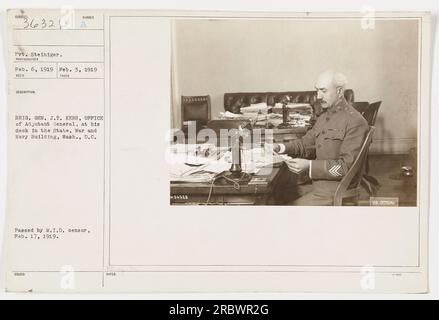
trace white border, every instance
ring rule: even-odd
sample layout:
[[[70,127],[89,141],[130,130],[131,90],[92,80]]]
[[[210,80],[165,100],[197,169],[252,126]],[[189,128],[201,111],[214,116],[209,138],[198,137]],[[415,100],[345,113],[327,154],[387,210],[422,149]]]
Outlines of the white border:
[[[439,2],[432,0],[421,0],[416,2],[402,1],[386,4],[379,1],[371,1],[360,3],[355,3],[348,1],[309,1],[305,3],[289,3],[281,1],[276,2],[252,1],[251,6],[243,1],[224,1],[220,2],[188,1],[183,2],[177,1],[124,1],[122,7],[120,2],[112,1],[85,1],[81,0],[65,3],[75,7],[88,8],[132,8],[155,9],[202,10],[269,11],[360,11],[365,4],[379,11],[389,10],[404,11],[412,10],[425,11],[432,11],[432,64],[431,119],[439,119],[439,113],[435,105],[438,100],[438,90],[433,88],[439,88],[438,69],[438,63],[434,59],[434,49],[437,45],[437,16],[439,12]],[[97,297],[114,298],[157,298],[161,299],[168,298],[203,298],[210,299],[233,298],[272,298],[276,299],[307,298],[396,298],[412,298],[416,296],[388,295],[351,295],[347,294],[337,295],[316,294],[312,296],[308,294],[213,294],[206,295],[196,294],[185,295],[173,294],[165,295],[144,294],[140,295],[74,295],[75,298]],[[434,213],[439,206],[437,198],[431,196],[430,237],[430,293],[427,298],[439,298],[439,284],[437,270],[439,270],[438,252],[439,238],[437,218]],[[0,199],[0,236],[3,236],[4,208],[5,180],[5,126],[6,120],[5,113],[6,89],[2,90],[0,94],[0,120],[2,124],[0,128],[0,191],[2,195]],[[2,10],[9,7],[36,7],[35,1],[6,0],[1,5]],[[430,191],[432,195],[438,194],[438,171],[432,164],[430,173],[431,181],[431,187]],[[55,1],[38,1],[38,7],[59,7],[62,3]],[[431,152],[431,164],[437,163],[437,145],[432,139]],[[0,69],[0,81],[4,89],[6,88],[5,63],[2,63]],[[2,14],[3,21],[1,29],[2,35],[2,50],[1,54],[4,58],[5,13]],[[432,121],[431,136],[437,136],[438,130]],[[0,296],[4,298],[24,297],[19,294],[9,294]],[[44,299],[58,297],[57,295],[44,295]],[[415,298],[426,298],[426,295],[420,295]],[[37,294],[31,297],[28,298],[38,298]],[[3,271],[0,278],[4,278]],[[70,296],[63,295],[63,299]]]

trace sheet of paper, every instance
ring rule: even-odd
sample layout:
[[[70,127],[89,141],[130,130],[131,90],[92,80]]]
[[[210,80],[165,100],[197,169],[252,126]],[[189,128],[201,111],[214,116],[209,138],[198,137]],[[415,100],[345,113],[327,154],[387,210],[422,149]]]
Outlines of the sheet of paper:
[[[261,113],[265,114],[273,107],[268,106],[267,103],[264,102],[264,103],[251,104],[250,106],[246,107],[241,107],[241,112],[244,113]]]
[[[24,9],[9,10],[7,14],[8,36],[6,61],[8,68],[8,161],[7,227],[4,240],[6,251],[6,290],[12,292],[375,292],[421,293],[428,290],[428,245],[429,162],[430,14],[421,12],[375,13],[375,29],[363,30],[364,16],[360,13],[169,12],[136,10]],[[411,143],[415,145],[414,159],[417,164],[414,203],[404,206],[387,206],[393,199],[373,198],[368,206],[348,207],[295,206],[267,201],[289,187],[286,167],[267,168],[264,152],[244,151],[244,169],[263,171],[252,184],[238,184],[212,189],[201,187],[173,189],[169,153],[170,137],[183,123],[181,96],[210,96],[212,118],[224,110],[224,94],[228,92],[312,92],[321,66],[344,68],[357,97],[383,101],[382,111],[397,105],[403,112],[397,116],[413,124],[411,131],[397,123],[407,136],[389,139],[387,128],[395,120],[384,111],[378,117],[372,151],[398,153]],[[192,144],[208,135],[209,131],[189,128],[188,136],[178,130],[178,138]],[[184,177],[191,166],[181,160],[173,174]],[[230,168],[230,162],[216,165],[203,162],[214,173]],[[204,206],[208,198],[228,205]],[[405,110],[412,110],[415,116],[405,119]],[[374,53],[364,59],[359,49]],[[175,198],[187,205],[170,205]],[[252,201],[266,205],[247,205]],[[214,136],[211,143],[221,140]]]

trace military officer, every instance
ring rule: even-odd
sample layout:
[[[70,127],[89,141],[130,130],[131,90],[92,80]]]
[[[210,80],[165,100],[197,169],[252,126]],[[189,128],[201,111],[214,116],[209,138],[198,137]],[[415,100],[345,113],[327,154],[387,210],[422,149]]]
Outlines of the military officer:
[[[326,71],[320,75],[316,84],[317,98],[322,108],[323,112],[319,115],[315,124],[303,137],[285,144],[274,144],[274,151],[281,153],[286,153],[294,158],[286,163],[291,171],[307,170],[312,181],[312,188],[309,192],[294,200],[291,204],[298,205],[332,205],[335,192],[339,182],[348,171],[358,154],[369,129],[368,124],[361,114],[345,101],[344,92],[347,81],[343,74],[331,71]]]

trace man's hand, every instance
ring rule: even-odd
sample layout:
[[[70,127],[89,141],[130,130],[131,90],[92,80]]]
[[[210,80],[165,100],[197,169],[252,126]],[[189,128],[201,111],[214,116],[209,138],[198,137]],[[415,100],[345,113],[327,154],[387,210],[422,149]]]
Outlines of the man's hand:
[[[274,154],[283,153],[282,150],[285,151],[285,147],[282,148],[280,144],[276,143],[265,143],[264,145],[265,153],[268,154]]]
[[[281,144],[275,143],[274,143],[271,145],[272,147],[273,152],[278,153],[280,153],[281,149],[282,149],[280,145]]]
[[[311,160],[299,158],[296,158],[285,162],[288,166],[290,170],[291,171],[295,173],[303,171],[308,171],[310,167],[310,162]]]

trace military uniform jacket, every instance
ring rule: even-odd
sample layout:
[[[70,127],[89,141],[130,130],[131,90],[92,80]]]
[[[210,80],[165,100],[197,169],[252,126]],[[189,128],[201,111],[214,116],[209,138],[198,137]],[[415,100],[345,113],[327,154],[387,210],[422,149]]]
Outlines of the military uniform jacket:
[[[325,196],[333,196],[337,187],[338,183],[351,167],[359,152],[369,129],[368,123],[358,111],[357,111],[342,98],[336,104],[320,114],[314,126],[301,139],[293,140],[285,145],[285,152],[294,157],[312,159],[310,166],[310,177],[313,182],[313,190],[314,194]]]

